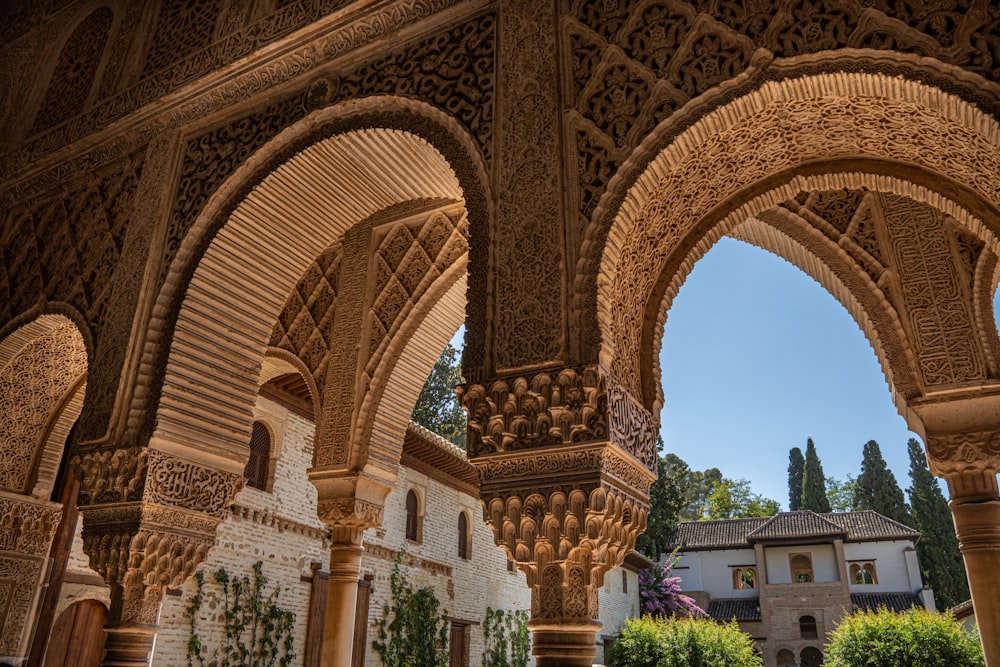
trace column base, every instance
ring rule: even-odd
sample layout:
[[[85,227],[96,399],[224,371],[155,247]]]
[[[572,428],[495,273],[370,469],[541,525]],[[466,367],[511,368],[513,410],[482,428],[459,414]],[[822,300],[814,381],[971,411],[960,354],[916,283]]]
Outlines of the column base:
[[[106,627],[105,654],[101,663],[102,667],[148,667],[151,661],[157,631],[157,627],[141,626],[122,626],[110,628]]]
[[[565,623],[535,622],[527,623],[532,637],[532,653],[536,661],[536,667],[589,667],[596,656],[596,636],[602,625],[595,621]]]

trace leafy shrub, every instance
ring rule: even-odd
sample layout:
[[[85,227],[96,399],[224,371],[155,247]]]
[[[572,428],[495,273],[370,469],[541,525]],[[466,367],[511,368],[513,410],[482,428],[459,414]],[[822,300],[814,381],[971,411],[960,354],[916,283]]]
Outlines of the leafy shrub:
[[[403,551],[399,551],[390,578],[390,604],[384,605],[382,617],[377,622],[378,640],[372,642],[372,646],[379,655],[385,667],[445,667],[449,662],[449,652],[447,648],[447,636],[448,624],[446,616],[441,612],[439,601],[430,587],[413,590],[400,573],[400,565],[403,555]]]
[[[740,630],[736,623],[720,624],[709,619],[697,618],[673,618],[646,616],[640,619],[629,619],[623,627],[613,650],[613,662],[616,667],[760,667],[763,663],[755,650],[752,638]]]
[[[483,667],[527,667],[530,651],[530,636],[527,628],[528,614],[524,609],[505,613],[502,609],[494,610],[488,606],[482,629],[484,638]]]
[[[914,608],[902,613],[896,613],[883,609],[873,612],[860,612],[844,618],[831,635],[826,654],[826,667],[909,667],[914,664],[923,667],[981,667],[985,664],[981,647],[975,635],[966,631],[953,617],[919,608]]]

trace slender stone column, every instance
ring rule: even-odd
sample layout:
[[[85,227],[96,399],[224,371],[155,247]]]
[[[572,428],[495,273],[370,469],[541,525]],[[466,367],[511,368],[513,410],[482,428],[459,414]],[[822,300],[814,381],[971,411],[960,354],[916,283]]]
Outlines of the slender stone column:
[[[127,625],[106,628],[105,655],[102,661],[102,667],[147,667],[150,663],[158,629],[157,626]]]
[[[602,625],[595,621],[553,623],[542,621],[532,621],[527,625],[532,635],[532,652],[535,657],[537,667],[590,667],[596,655],[596,636]]]
[[[331,547],[329,584],[324,629],[322,657],[321,664],[325,667],[350,667],[352,660],[352,652],[361,558],[364,550],[361,545],[364,526],[341,526],[333,528],[333,543]]]
[[[1000,576],[1000,494],[996,475],[991,472],[958,475],[947,479],[951,496],[950,504],[961,549],[965,562],[979,634],[983,644],[987,667],[1000,667]]]

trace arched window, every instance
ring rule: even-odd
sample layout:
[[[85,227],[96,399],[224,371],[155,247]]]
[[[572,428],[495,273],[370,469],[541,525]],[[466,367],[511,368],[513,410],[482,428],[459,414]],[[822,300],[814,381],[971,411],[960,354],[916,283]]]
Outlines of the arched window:
[[[752,589],[756,588],[755,568],[733,568],[733,589]]]
[[[793,652],[787,649],[783,649],[777,652],[776,663],[779,667],[791,667],[797,664]]]
[[[823,663],[823,656],[819,649],[812,647],[808,647],[803,649],[800,656],[800,663],[801,667],[820,667]]]
[[[405,535],[406,539],[416,542],[420,542],[420,526],[419,503],[418,497],[415,491],[412,489],[408,491],[406,498],[406,522]]]
[[[471,559],[471,552],[468,531],[468,520],[465,512],[460,512],[458,520],[458,554],[460,558],[467,560]]]
[[[791,578],[794,583],[810,583],[814,581],[813,572],[810,554],[800,553],[790,555]]]
[[[271,449],[271,439],[267,428],[260,422],[254,422],[249,446],[250,456],[244,471],[244,477],[248,486],[262,490],[267,490],[267,486],[269,474],[269,464]]]
[[[852,563],[850,570],[852,583],[856,585],[872,585],[877,584],[877,580],[874,563],[869,561],[861,563]]]
[[[800,639],[816,639],[818,636],[816,618],[810,615],[804,615],[799,618]]]

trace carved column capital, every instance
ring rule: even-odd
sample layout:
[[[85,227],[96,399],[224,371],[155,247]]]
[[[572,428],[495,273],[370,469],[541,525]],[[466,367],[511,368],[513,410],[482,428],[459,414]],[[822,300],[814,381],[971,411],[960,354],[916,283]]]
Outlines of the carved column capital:
[[[385,499],[394,487],[395,474],[369,466],[360,472],[336,471],[325,469],[314,469],[309,472],[310,479],[318,489],[317,515],[331,529],[333,545],[360,545],[364,530],[381,525],[384,511]]]
[[[941,477],[950,478],[969,474],[986,473],[994,475],[1000,472],[1000,428],[996,429],[969,431],[943,434],[927,433],[926,438],[927,461],[932,474]]]
[[[929,468],[934,475],[945,478],[986,473],[994,475],[1000,472],[1000,386],[984,386],[971,391],[941,395],[932,394],[911,402],[910,407],[919,420],[912,428],[923,431]]]

